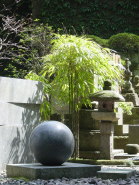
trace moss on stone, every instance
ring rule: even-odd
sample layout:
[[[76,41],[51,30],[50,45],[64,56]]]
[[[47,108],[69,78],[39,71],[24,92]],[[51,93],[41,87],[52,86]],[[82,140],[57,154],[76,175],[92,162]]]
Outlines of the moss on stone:
[[[108,100],[119,101],[117,102],[121,101],[125,101],[123,97],[123,96],[116,92],[111,90],[104,90],[102,91],[97,92],[93,94],[92,93],[91,99],[94,101]]]
[[[139,160],[138,163],[127,159],[120,159],[116,160],[118,159],[108,160],[99,160],[87,159],[83,159],[77,158],[79,159],[70,159],[69,162],[81,163],[85,164],[100,165],[118,165],[131,166],[135,164],[139,164]]]

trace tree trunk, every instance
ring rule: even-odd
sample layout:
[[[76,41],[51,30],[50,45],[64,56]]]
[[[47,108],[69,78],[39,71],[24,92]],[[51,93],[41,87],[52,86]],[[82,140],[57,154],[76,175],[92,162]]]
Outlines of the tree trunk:
[[[42,4],[42,0],[32,0],[32,17],[33,19],[37,19],[41,18],[41,14]]]
[[[73,111],[72,118],[72,122],[73,132],[75,139],[75,148],[73,156],[75,159],[78,158],[79,158],[79,113],[80,112],[76,111],[74,113]]]

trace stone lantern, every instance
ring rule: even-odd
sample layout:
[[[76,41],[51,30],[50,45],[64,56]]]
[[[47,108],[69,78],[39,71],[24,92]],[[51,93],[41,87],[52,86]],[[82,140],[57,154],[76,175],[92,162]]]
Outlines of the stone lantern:
[[[105,81],[107,82],[104,82],[104,86],[103,90],[93,94],[91,97],[91,100],[94,101],[98,101],[98,111],[96,111],[92,112],[92,117],[95,119],[100,121],[100,148],[101,158],[106,159],[113,159],[114,155],[113,150],[113,142],[114,126],[114,122],[118,120],[120,117],[120,115],[118,113],[114,112],[114,103],[117,102],[121,102],[125,101],[125,100],[122,95],[121,96],[118,92],[111,90],[111,85],[109,81]]]

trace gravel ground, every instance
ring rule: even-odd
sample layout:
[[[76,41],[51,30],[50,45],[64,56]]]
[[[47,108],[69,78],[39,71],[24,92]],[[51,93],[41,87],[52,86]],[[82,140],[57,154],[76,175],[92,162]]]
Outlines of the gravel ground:
[[[7,178],[6,173],[7,172],[2,172],[0,175],[0,185],[72,185],[76,184],[77,185],[90,185],[88,184],[97,185],[139,185],[139,167],[134,167],[130,168],[130,166],[128,169],[135,169],[137,170],[137,174],[134,176],[130,178],[124,180],[120,179],[114,180],[111,179],[103,180],[100,178],[95,177],[91,178],[87,178],[73,179],[64,178],[64,177],[61,179],[52,180],[54,179],[47,180],[43,180],[39,179],[30,181],[25,181],[22,179],[14,180],[16,179]],[[123,169],[123,167],[118,167],[114,166],[110,167],[106,166],[102,166],[102,169],[114,168]],[[127,167],[125,168],[127,169]]]

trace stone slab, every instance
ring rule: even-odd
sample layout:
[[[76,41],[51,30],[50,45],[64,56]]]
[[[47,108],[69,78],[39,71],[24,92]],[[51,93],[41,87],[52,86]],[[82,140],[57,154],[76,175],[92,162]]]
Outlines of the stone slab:
[[[4,102],[21,103],[29,103],[40,104],[42,103],[43,93],[43,88],[42,83],[41,83],[37,81],[21,79],[12,78],[4,77],[0,77],[0,102]]]
[[[137,170],[125,169],[109,169],[105,170],[99,171],[97,173],[99,178],[106,179],[120,179],[118,178],[124,179],[129,178],[134,175],[135,175],[136,171]]]
[[[42,165],[38,163],[30,164],[8,164],[7,167],[7,176],[10,177],[23,177],[31,179],[55,179],[64,177],[68,178],[72,178],[93,177],[97,175],[97,171],[101,170],[101,166],[95,165],[81,164],[77,163],[73,163],[65,162],[63,165],[59,166],[42,166]]]
[[[135,154],[131,154],[123,153],[119,153],[121,154],[116,154],[114,155],[114,159],[126,159],[135,157],[139,157],[139,153]]]
[[[114,155],[117,155],[124,152],[124,150],[122,149],[114,149],[113,152]]]
[[[92,117],[93,118],[97,120],[111,121],[115,122],[113,121],[118,121],[119,118],[120,120],[120,113],[110,112],[104,112],[94,111],[94,113],[93,111],[91,115]]]

